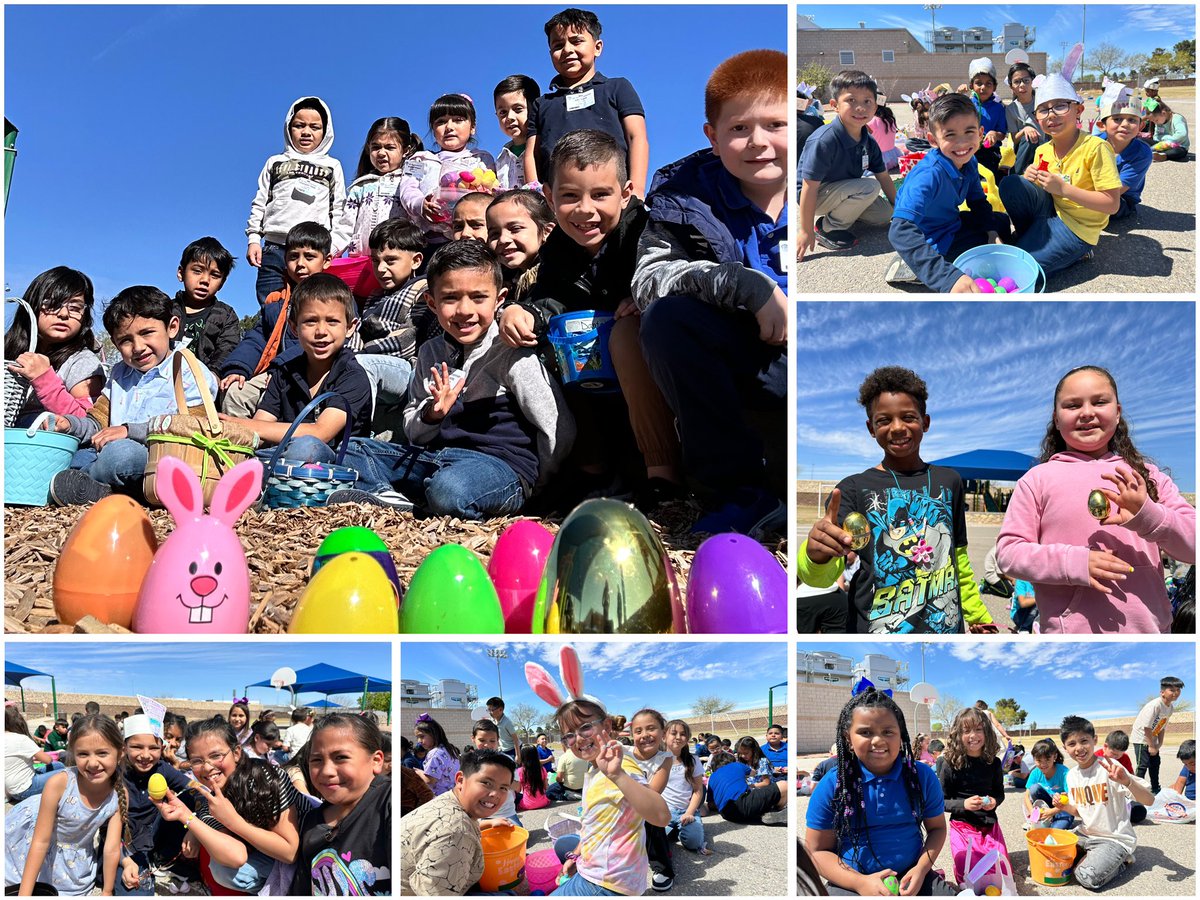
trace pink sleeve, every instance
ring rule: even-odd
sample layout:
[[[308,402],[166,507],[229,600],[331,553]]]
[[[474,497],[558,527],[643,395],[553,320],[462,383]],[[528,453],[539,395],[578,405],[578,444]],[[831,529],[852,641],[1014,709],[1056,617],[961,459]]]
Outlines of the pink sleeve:
[[[1160,496],[1158,502],[1148,499],[1139,512],[1125,526],[1147,541],[1155,544],[1171,558],[1183,563],[1194,563],[1196,556],[1196,511],[1181,495],[1171,479],[1155,468],[1150,470]]]
[[[49,369],[31,382],[38,400],[47,411],[60,415],[84,415],[94,406],[90,396],[82,399],[72,396],[61,378],[53,369]]]
[[[1065,544],[1039,544],[1039,527],[1041,515],[1040,500],[1033,485],[1033,473],[1029,473],[1018,482],[1010,501],[997,542],[997,560],[1001,571],[1010,576],[1037,584],[1053,584],[1089,586],[1088,566],[1089,552],[1088,547]]]

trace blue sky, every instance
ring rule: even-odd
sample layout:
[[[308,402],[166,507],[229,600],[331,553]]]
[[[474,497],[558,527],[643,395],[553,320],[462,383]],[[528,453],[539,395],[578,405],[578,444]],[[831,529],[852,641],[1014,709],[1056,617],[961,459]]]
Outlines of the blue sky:
[[[736,704],[735,709],[767,706],[768,688],[787,679],[786,645],[781,643],[581,642],[574,644],[583,666],[585,692],[600,698],[612,712],[629,716],[644,705],[656,708],[669,718],[691,714],[691,704],[697,697],[715,695]],[[505,647],[509,658],[500,662],[503,697],[508,708],[525,702],[540,712],[549,708],[529,689],[523,673],[526,660],[541,663],[561,685],[559,667],[560,642],[498,644],[404,643],[401,652],[401,677],[432,684],[441,679],[457,679],[477,686],[481,702],[497,693],[497,664],[484,651],[490,647]],[[786,704],[786,688],[778,688],[774,694],[776,704]]]
[[[233,253],[238,262],[220,297],[244,315],[255,310],[254,271],[245,260],[245,223],[263,162],[283,147],[283,117],[296,97],[318,94],[331,106],[335,135],[333,150],[351,181],[370,122],[383,115],[399,115],[426,135],[428,106],[442,92],[467,92],[479,111],[478,145],[496,154],[504,142],[493,112],[492,89],[504,76],[531,74],[545,90],[552,76],[543,23],[564,6],[232,6],[9,6],[5,8],[5,116],[19,128],[18,155],[6,216],[6,286],[19,294],[39,272],[59,264],[81,269],[95,281],[98,302],[133,284],[153,284],[174,294],[180,252],[193,239],[213,234]],[[786,6],[671,6],[594,6],[604,29],[600,71],[629,78],[645,105],[651,148],[650,172],[703,146],[703,89],[713,67],[733,53],[756,48],[787,50]],[[431,61],[445,61],[445,72],[427,70]]]
[[[1087,48],[1106,42],[1114,44],[1129,53],[1142,52],[1148,55],[1158,46],[1169,50],[1176,42],[1195,37],[1195,18],[1193,5],[1092,5],[1087,11],[1085,57]],[[1045,52],[1052,58],[1062,58],[1062,41],[1070,46],[1083,39],[1084,6],[1063,4],[986,6],[973,4],[945,4],[936,11],[936,26],[968,27],[985,26],[1000,34],[1005,23],[1014,22],[1036,27],[1037,38],[1030,50]],[[849,5],[833,6],[802,4],[799,9],[800,14],[814,14],[816,24],[824,28],[857,28],[860,21],[865,21],[868,28],[907,27],[920,41],[931,28],[930,12],[919,5]]]
[[[1036,456],[1049,419],[1055,384],[1069,368],[1092,363],[1108,368],[1116,379],[1124,414],[1139,450],[1169,468],[1180,490],[1195,491],[1195,313],[1193,304],[1164,302],[1010,303],[1000,302],[891,301],[885,302],[809,302],[798,304],[797,395],[797,478],[835,480],[878,463],[883,453],[865,428],[865,412],[857,403],[858,385],[874,367],[897,364],[914,370],[929,384],[931,425],[920,452],[926,461],[980,448],[1015,450]]]
[[[276,670],[285,666],[298,670],[320,662],[373,677],[392,680],[390,645],[382,643],[327,643],[275,640],[247,642],[160,643],[69,642],[9,643],[5,648],[5,659],[54,676],[58,693],[99,693],[207,700],[226,700],[235,694],[242,697],[244,686],[269,679]],[[251,688],[249,698],[263,704],[287,704],[288,692],[267,688]],[[50,690],[47,678],[33,678],[25,686],[37,690]],[[353,703],[358,695],[331,695],[331,702]],[[301,702],[321,699],[319,694],[300,694]],[[7,688],[8,696],[13,696],[14,688]]]
[[[1185,643],[1147,642],[1102,643],[1022,642],[979,639],[953,642],[915,642],[811,644],[800,642],[797,651],[818,650],[838,653],[859,662],[870,652],[908,663],[910,686],[921,680],[921,647],[925,648],[925,680],[937,689],[941,697],[952,696],[969,705],[982,698],[991,706],[1000,698],[1013,698],[1029,713],[1026,722],[1037,722],[1040,727],[1054,726],[1068,713],[1094,719],[1134,715],[1150,695],[1159,693],[1159,679],[1170,674],[1186,682],[1183,698],[1194,702],[1195,647]],[[1030,677],[1034,669],[1054,673],[1052,678]]]

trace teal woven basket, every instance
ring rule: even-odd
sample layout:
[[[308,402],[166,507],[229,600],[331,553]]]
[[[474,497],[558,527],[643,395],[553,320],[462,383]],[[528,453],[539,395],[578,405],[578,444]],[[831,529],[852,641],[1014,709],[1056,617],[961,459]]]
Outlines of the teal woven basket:
[[[259,509],[284,509],[325,505],[328,496],[338,488],[353,487],[360,474],[354,469],[341,465],[349,444],[352,421],[352,413],[346,400],[340,395],[333,392],[325,392],[312,399],[296,417],[270,459],[265,465],[266,475],[263,494],[258,505]],[[327,401],[334,402],[346,410],[347,417],[335,464],[308,463],[284,458],[286,448],[296,429],[321,403]]]
[[[53,414],[42,413],[28,429],[5,428],[4,445],[4,505],[45,506],[49,500],[49,487],[54,476],[67,468],[80,443],[77,437],[39,429],[42,422]]]

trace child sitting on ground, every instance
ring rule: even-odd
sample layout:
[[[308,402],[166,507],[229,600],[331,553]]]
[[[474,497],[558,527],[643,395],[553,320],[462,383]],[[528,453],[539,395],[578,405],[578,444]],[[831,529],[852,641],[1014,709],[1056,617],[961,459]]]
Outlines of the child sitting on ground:
[[[217,295],[234,266],[233,256],[214,237],[204,237],[189,244],[183,252],[176,276],[184,287],[174,297],[172,314],[180,319],[179,345],[187,348],[214,373],[219,372],[224,361],[239,343],[242,336],[239,317],[232,307],[218,299]]]
[[[518,805],[521,810],[528,811],[545,808],[551,803],[547,793],[547,780],[545,771],[542,767],[536,746],[526,745],[520,749],[520,765],[516,772],[516,781],[521,793]]]
[[[491,718],[481,718],[475,722],[472,728],[472,741],[476,750],[499,751],[499,731],[496,723]],[[518,826],[523,825],[517,813],[517,802],[521,797],[519,782],[514,780],[512,790],[508,792],[502,805],[493,814],[490,818],[504,819]]]
[[[1183,767],[1178,778],[1171,788],[1181,794],[1190,800],[1195,801],[1195,767],[1196,763],[1195,740],[1189,739],[1181,743],[1176,756],[1182,761]]]
[[[495,111],[501,130],[510,137],[496,158],[497,188],[502,191],[520,188],[526,184],[524,161],[528,137],[528,120],[533,106],[541,93],[538,83],[528,75],[516,74],[507,77],[496,85],[493,92]]]
[[[1066,779],[1068,771],[1061,753],[1053,740],[1047,738],[1036,742],[1031,751],[1036,767],[1030,771],[1023,800],[1026,816],[1025,830],[1031,826],[1030,818],[1035,807],[1038,811],[1037,827],[1058,828],[1068,830],[1073,826],[1074,815],[1066,809]]]
[[[788,225],[787,56],[776,50],[750,50],[731,57],[717,66],[704,87],[705,133],[711,146],[659,169],[647,199],[649,221],[639,243],[632,293],[643,312],[641,343],[652,374],[679,426],[684,476],[706,514],[693,525],[693,532],[763,534],[781,529],[785,506],[774,448],[785,443],[779,430],[785,421],[788,317],[786,239]],[[772,421],[760,425],[745,415],[750,409],[772,416]]]
[[[949,729],[945,756],[938,773],[946,810],[950,815],[951,844],[955,882],[961,883],[966,872],[966,853],[968,844],[998,846],[1006,856],[1007,850],[996,810],[1005,799],[1002,767],[997,755],[999,748],[996,734],[985,712],[975,708],[967,708],[958,712]]]
[[[747,785],[753,788],[771,785],[773,772],[770,760],[766,757],[756,739],[747,735],[739,739],[735,748],[736,759],[752,770],[747,777]]]
[[[978,116],[981,144],[976,154],[977,161],[991,172],[998,184],[1004,175],[1000,170],[1001,146],[1007,129],[1007,115],[1005,106],[995,95],[997,87],[997,76],[994,62],[986,56],[971,60],[969,67],[969,76],[972,92],[970,98]]]
[[[418,896],[462,896],[478,882],[484,871],[484,859],[480,830],[494,826],[498,820],[493,818],[512,790],[515,766],[511,757],[494,750],[468,750],[463,754],[453,787],[404,817],[401,841],[401,868],[410,891]]]
[[[1166,103],[1160,100],[1154,110],[1147,117],[1148,122],[1154,126],[1152,151],[1154,162],[1171,161],[1188,161],[1190,142],[1186,118],[1180,113],[1174,112]]]
[[[290,326],[291,295],[296,285],[310,276],[324,271],[329,266],[332,239],[328,229],[316,223],[302,222],[287,232],[284,253],[286,280],[281,290],[273,292],[267,296],[256,326],[245,333],[240,343],[225,360],[221,368],[222,411],[231,416],[249,418],[253,415],[270,379],[268,370],[277,357],[287,362],[302,354],[294,331]]]
[[[788,795],[785,781],[773,782],[769,779],[758,779],[753,786],[749,785],[755,774],[753,769],[728,750],[721,750],[714,754],[710,761],[711,771],[708,782],[709,808],[715,814],[719,814],[727,821],[742,824],[763,824],[763,816],[785,809]]]
[[[1014,145],[1014,162],[1009,174],[1021,175],[1032,161],[1037,146],[1046,139],[1035,114],[1035,108],[1033,84],[1036,74],[1028,62],[1018,61],[1011,66],[1007,75],[1007,82],[1015,98],[1005,107],[1007,128]]]
[[[1130,742],[1129,737],[1124,731],[1114,730],[1105,738],[1104,747],[1097,749],[1096,756],[1116,760],[1132,774],[1135,770],[1134,765],[1127,752]],[[1136,825],[1145,819],[1148,811],[1144,805],[1135,802],[1131,805],[1130,814],[1131,822]]]
[[[1120,763],[1098,757],[1094,753],[1096,738],[1093,723],[1080,717],[1067,716],[1060,726],[1060,736],[1067,752],[1078,766],[1068,771],[1066,781],[1069,801],[1061,807],[1082,820],[1075,832],[1078,838],[1076,859],[1073,870],[1076,881],[1089,891],[1099,890],[1114,879],[1126,864],[1132,864],[1137,838],[1130,819],[1130,801],[1136,801],[1149,806],[1155,799],[1143,781],[1131,775]]]
[[[429,378],[413,382],[403,420],[410,446],[363,438],[353,439],[345,463],[360,472],[359,487],[332,492],[329,503],[358,502],[409,509],[418,500],[431,514],[476,519],[517,513],[535,488],[556,470],[574,438],[574,424],[559,390],[531,349],[513,349],[499,341],[494,312],[505,295],[499,262],[487,247],[479,241],[456,241],[439,248],[428,265],[428,300],[446,334],[425,344],[419,352],[418,371],[431,373]]]
[[[993,211],[984,192],[976,158],[980,142],[979,116],[968,99],[952,92],[934,101],[929,112],[929,140],[933,146],[908,174],[896,198],[896,206],[888,236],[899,257],[888,270],[887,282],[919,281],[937,292],[982,293],[972,277],[954,266],[953,261],[970,248],[998,241],[1009,234],[1008,218]],[[959,206],[966,201],[969,211],[960,213]]]
[[[137,285],[120,291],[105,308],[103,324],[121,356],[95,405],[83,416],[69,415],[56,417],[54,430],[81,438],[81,448],[72,456],[71,467],[53,476],[49,492],[51,500],[59,506],[91,504],[116,491],[140,498],[143,479],[148,460],[149,421],[156,416],[177,413],[172,368],[176,351],[170,346],[179,329],[179,319],[172,314],[171,300],[157,288]],[[188,414],[204,415],[200,391],[188,366],[181,367]],[[202,372],[210,395],[216,392],[216,380],[205,367]]]
[[[836,117],[832,122],[817,129],[806,141],[800,164],[801,179],[797,263],[818,243],[829,250],[846,250],[857,244],[857,238],[848,229],[857,221],[872,225],[883,225],[891,219],[897,191],[886,170],[879,147],[866,127],[876,110],[878,91],[876,82],[862,71],[848,70],[837,73],[830,85]],[[874,179],[863,178],[864,160]]]
[[[766,732],[766,743],[761,746],[761,751],[771,764],[773,776],[780,776],[785,774],[788,760],[788,744],[784,737],[784,729],[780,725],[770,724]]]
[[[222,418],[242,425],[258,434],[265,445],[278,445],[309,402],[322,393],[338,394],[342,404],[328,399],[311,412],[312,420],[298,425],[283,453],[286,460],[307,463],[333,463],[349,418],[351,435],[368,435],[371,415],[371,389],[368,377],[346,345],[347,337],[357,323],[354,298],[345,283],[336,277],[321,272],[296,285],[288,311],[289,325],[296,333],[302,354],[288,360],[278,359],[272,364],[270,380],[252,419]],[[268,460],[274,451],[265,448],[258,453]]]
[[[1137,139],[1142,123],[1142,118],[1136,102],[1126,88],[1114,96],[1109,96],[1101,106],[1099,120],[1104,132],[1104,137],[1113,148],[1121,184],[1120,193],[1120,208],[1111,216],[1111,220],[1121,219],[1135,214],[1140,203],[1147,173],[1152,162],[1153,152],[1147,144]]]
[[[555,226],[553,214],[544,196],[532,190],[516,189],[500,193],[493,198],[486,211],[487,231],[487,245],[500,259],[504,272],[505,287],[507,291],[506,304],[518,303],[526,298],[537,279],[541,247]]]

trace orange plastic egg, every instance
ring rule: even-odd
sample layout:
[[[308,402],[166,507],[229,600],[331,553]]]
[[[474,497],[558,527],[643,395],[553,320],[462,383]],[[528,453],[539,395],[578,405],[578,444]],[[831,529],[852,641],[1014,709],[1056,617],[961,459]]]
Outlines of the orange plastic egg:
[[[103,622],[130,628],[138,593],[158,546],[150,520],[144,508],[128,497],[114,494],[101,500],[88,510],[73,529],[60,553],[53,577],[53,599],[56,615],[63,624],[72,625],[85,616],[91,615]]]

